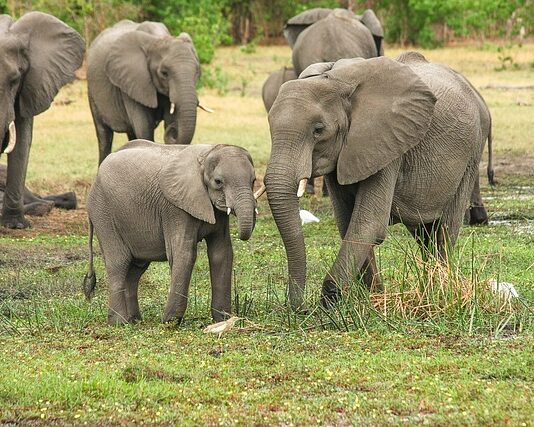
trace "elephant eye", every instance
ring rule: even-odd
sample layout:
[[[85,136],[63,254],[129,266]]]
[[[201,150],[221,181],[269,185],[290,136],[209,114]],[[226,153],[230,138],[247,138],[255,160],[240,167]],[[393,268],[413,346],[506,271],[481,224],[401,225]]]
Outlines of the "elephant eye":
[[[325,125],[321,123],[316,123],[318,124],[315,124],[313,132],[314,136],[318,137],[323,133],[325,129]]]
[[[162,77],[167,78],[168,76],[168,71],[166,70],[161,70],[161,73]]]
[[[223,183],[221,179],[217,178],[216,179],[215,177],[214,182],[218,188],[219,187],[222,186]]]

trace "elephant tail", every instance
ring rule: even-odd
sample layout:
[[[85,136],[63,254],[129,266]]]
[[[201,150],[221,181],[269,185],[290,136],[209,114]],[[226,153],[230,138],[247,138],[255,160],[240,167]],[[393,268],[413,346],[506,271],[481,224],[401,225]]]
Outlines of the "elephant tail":
[[[96,284],[96,277],[94,268],[93,245],[93,240],[94,228],[92,223],[90,219],[89,220],[89,271],[85,276],[83,282],[83,289],[86,299],[90,301],[95,292]]]
[[[488,158],[487,173],[488,181],[491,186],[495,186],[494,174],[492,154],[492,123],[491,114],[490,116],[490,122],[489,131],[487,139],[488,143]]]

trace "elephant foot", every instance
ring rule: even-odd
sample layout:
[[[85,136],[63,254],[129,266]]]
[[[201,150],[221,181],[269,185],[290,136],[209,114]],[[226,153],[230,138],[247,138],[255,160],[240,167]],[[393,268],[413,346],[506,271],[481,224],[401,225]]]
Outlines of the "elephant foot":
[[[67,192],[62,194],[57,195],[53,195],[47,196],[42,199],[52,201],[55,207],[68,210],[77,209],[77,198],[75,192]]]
[[[114,311],[109,310],[108,313],[108,324],[111,326],[116,326],[125,325],[129,323],[130,323],[128,318]]]
[[[469,225],[487,225],[488,223],[488,218],[487,213],[484,207],[482,206],[474,206],[469,209]]]
[[[0,221],[0,224],[5,227],[11,229],[23,229],[31,227],[31,223],[25,218],[23,214],[14,214],[4,213]]]
[[[52,209],[54,205],[52,202],[46,201],[41,202],[35,202],[28,204],[24,206],[24,211],[25,215],[34,216],[44,216],[48,214]]]
[[[170,316],[166,314],[165,314],[162,319],[162,323],[170,324],[172,323],[177,326],[181,325],[181,324],[183,320],[183,316]]]
[[[231,316],[227,311],[223,310],[212,309],[212,318],[214,322],[217,322],[224,321],[230,318]]]
[[[92,274],[88,273],[87,273],[84,278],[83,283],[83,289],[85,296],[88,301],[92,298],[95,292],[96,284],[96,276],[93,272]]]
[[[326,279],[323,283],[322,289],[321,304],[324,308],[329,308],[333,305],[339,300],[340,294],[340,289],[334,281]]]

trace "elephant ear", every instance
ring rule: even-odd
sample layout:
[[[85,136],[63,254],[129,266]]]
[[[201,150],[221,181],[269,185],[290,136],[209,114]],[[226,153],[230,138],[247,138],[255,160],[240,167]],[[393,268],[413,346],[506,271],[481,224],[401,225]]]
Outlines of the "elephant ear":
[[[384,56],[383,41],[384,35],[382,26],[380,22],[372,9],[368,9],[361,15],[360,20],[370,31],[374,39],[377,50],[377,56]]]
[[[5,15],[0,15],[0,35],[5,34],[11,26],[13,22],[12,18],[8,15],[3,14]]]
[[[324,8],[315,8],[303,12],[289,19],[283,30],[284,36],[292,49],[295,44],[297,39],[301,32],[311,25],[320,20],[323,19],[332,13],[332,9]]]
[[[131,98],[137,102],[150,108],[156,108],[158,104],[157,99],[157,89],[153,83],[148,65],[146,52],[150,45],[154,42],[158,40],[158,38],[144,31],[130,31],[119,37],[115,42],[108,55],[106,63],[106,74],[112,83],[119,88]]]
[[[137,31],[145,32],[154,36],[162,38],[164,37],[171,36],[166,26],[162,23],[150,21],[144,21],[137,26]]]
[[[429,87],[407,66],[384,57],[351,62],[347,61],[327,72],[328,77],[340,81],[345,87],[345,96],[349,97],[351,103],[350,126],[346,139],[339,156],[337,166],[337,174],[340,184],[345,185],[362,181],[383,168],[422,141],[430,125],[436,99]]]
[[[213,206],[203,179],[203,160],[207,153],[207,148],[197,145],[178,150],[170,156],[166,155],[162,162],[163,166],[159,174],[159,186],[165,198],[174,206],[187,212],[194,217],[210,224],[215,224],[215,218]]]
[[[10,32],[20,37],[28,37],[27,55],[29,62],[29,67],[24,78],[19,98],[19,104],[20,112],[23,117],[31,117],[47,110],[60,88],[74,79],[76,70],[82,65],[85,49],[85,43],[78,33],[58,19],[50,15],[39,12],[32,12],[25,15],[10,27]]]

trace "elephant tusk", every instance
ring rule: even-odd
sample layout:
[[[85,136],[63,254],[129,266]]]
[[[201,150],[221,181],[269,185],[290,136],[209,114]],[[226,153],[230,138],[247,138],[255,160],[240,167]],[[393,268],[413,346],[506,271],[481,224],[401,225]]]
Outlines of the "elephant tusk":
[[[227,207],[227,215],[229,216],[231,213],[231,208],[229,207]]]
[[[4,151],[7,154],[11,153],[15,147],[16,143],[16,128],[15,123],[13,120],[9,125],[9,141],[8,145]]]
[[[175,103],[171,102],[170,109],[170,114],[172,115],[174,113],[175,109]]]
[[[256,207],[255,209],[255,214],[258,215],[259,213],[258,209]]]
[[[262,184],[260,188],[254,193],[254,197],[256,200],[266,191],[266,187],[265,184]]]
[[[299,197],[300,198],[304,193],[305,192],[308,179],[306,178],[302,178],[304,179],[300,180],[297,192],[297,197]]]
[[[198,107],[201,109],[209,113],[213,113],[214,111],[214,110],[208,107],[206,107],[202,106],[199,102]]]

